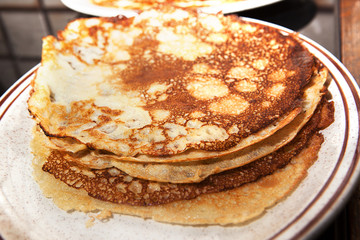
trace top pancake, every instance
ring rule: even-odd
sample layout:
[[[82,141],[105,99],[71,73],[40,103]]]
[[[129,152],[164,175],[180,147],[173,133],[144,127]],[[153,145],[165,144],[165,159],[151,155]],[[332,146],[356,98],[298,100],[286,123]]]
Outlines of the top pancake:
[[[91,148],[105,150],[122,156],[134,156],[138,154],[161,156],[181,153],[191,148],[195,149],[223,151],[235,146],[240,141],[268,127],[299,106],[303,87],[308,83],[314,68],[314,58],[298,41],[296,35],[286,35],[275,29],[248,22],[233,16],[211,15],[198,14],[192,11],[173,8],[163,8],[146,11],[131,19],[119,18],[103,18],[81,19],[71,22],[66,29],[58,34],[58,38],[50,36],[44,38],[41,66],[33,83],[34,88],[29,99],[29,109],[47,135],[57,137],[70,137],[77,140]],[[265,137],[258,135],[259,140]]]
[[[260,142],[239,151],[220,157],[212,157],[202,161],[168,162],[145,162],[136,162],[122,161],[122,158],[112,154],[102,154],[96,151],[91,151],[85,150],[74,153],[68,152],[66,148],[61,148],[53,144],[50,139],[44,136],[38,128],[34,132],[34,138],[41,143],[41,145],[62,153],[66,161],[72,162],[93,169],[102,169],[114,167],[125,172],[133,177],[160,182],[185,183],[194,182],[199,182],[211,175],[248,164],[275,151],[290,142],[310,119],[318,106],[326,91],[324,85],[328,75],[327,68],[322,68],[320,72],[314,75],[304,91],[303,111],[290,123],[269,137]],[[327,108],[321,107],[322,111]],[[330,113],[327,118],[331,119]]]

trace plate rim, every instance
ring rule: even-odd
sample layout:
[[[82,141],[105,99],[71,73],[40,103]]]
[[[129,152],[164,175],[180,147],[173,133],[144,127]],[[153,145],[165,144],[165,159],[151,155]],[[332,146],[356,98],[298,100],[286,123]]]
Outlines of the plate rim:
[[[336,216],[346,204],[355,188],[360,180],[360,138],[358,135],[357,140],[356,149],[351,162],[351,168],[347,169],[346,176],[341,183],[342,188],[338,188],[336,191],[326,203],[326,204],[321,210],[317,212],[316,216],[307,223],[305,227],[300,229],[293,237],[296,239],[305,238],[319,230],[325,228]],[[272,27],[282,31],[287,34],[297,34],[301,40],[306,46],[313,48],[330,62],[342,76],[346,84],[350,89],[356,105],[358,120],[358,124],[360,127],[360,89],[355,79],[346,67],[330,52],[322,46],[313,40],[302,34],[285,27],[272,23],[257,19],[245,17],[241,17],[242,19]],[[345,148],[343,146],[342,151],[341,161],[336,163],[336,168],[332,171],[331,176],[327,179],[326,184],[321,187],[321,191],[317,193],[315,197],[297,217],[274,235],[272,238],[280,237],[284,233],[303,216],[306,215],[306,211],[311,208],[326,190],[333,180],[340,167],[340,164],[344,157]],[[333,78],[334,81],[342,96],[343,104],[346,105],[346,128],[349,128],[349,112],[347,100],[339,82],[339,79]],[[313,53],[316,58],[320,56]],[[345,132],[348,135],[349,130]],[[327,64],[322,63],[327,67]]]

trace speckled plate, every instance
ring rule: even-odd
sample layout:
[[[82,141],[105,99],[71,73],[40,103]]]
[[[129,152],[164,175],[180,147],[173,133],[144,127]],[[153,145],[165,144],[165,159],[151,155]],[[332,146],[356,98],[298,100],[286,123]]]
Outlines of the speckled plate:
[[[64,5],[73,10],[78,12],[95,16],[102,16],[107,17],[119,15],[122,15],[126,17],[132,17],[137,15],[137,11],[133,10],[128,10],[116,8],[99,6],[92,3],[91,0],[61,0]],[[201,12],[212,13],[223,12],[224,14],[238,12],[242,11],[256,8],[272,4],[282,0],[241,0],[233,3],[224,4],[216,6],[200,8]]]
[[[335,103],[335,122],[323,132],[325,139],[319,154],[319,158],[309,170],[307,176],[293,193],[275,206],[267,210],[265,214],[255,220],[243,225],[223,227],[219,226],[206,226],[196,227],[165,224],[130,216],[116,215],[107,222],[96,221],[94,226],[87,228],[85,223],[89,219],[89,215],[78,212],[68,213],[57,208],[50,199],[45,198],[31,175],[32,171],[31,164],[32,157],[29,146],[31,129],[34,123],[28,113],[26,103],[30,89],[29,83],[34,76],[37,66],[32,69],[14,84],[0,99],[0,233],[6,239],[129,239],[216,239],[234,239],[240,236],[244,239],[265,239],[269,238],[286,239],[307,237],[322,229],[342,207],[350,195],[359,177],[360,168],[359,159],[359,117],[360,109],[359,90],[353,78],[343,65],[325,49],[306,37],[300,36],[304,43],[315,56],[329,69],[333,79],[329,87]],[[252,20],[279,29],[285,33],[290,33],[290,30],[268,23]]]

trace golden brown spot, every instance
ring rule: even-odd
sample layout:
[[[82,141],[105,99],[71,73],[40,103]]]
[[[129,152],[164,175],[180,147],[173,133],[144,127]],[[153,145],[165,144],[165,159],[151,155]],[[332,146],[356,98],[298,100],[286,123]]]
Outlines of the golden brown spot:
[[[153,193],[157,191],[160,191],[161,187],[160,189],[160,184],[158,183],[149,183],[147,187],[147,192],[149,193]]]
[[[172,40],[168,40],[160,43],[158,47],[158,51],[165,54],[171,54],[179,58],[190,61],[194,61],[199,57],[209,54],[213,51],[213,47],[206,43],[202,42],[194,36],[189,34],[185,35],[177,35],[175,34],[167,36],[167,39],[174,39]]]
[[[214,99],[212,98],[225,96],[227,95],[229,91],[227,86],[219,79],[211,77],[199,77],[188,83],[186,90],[187,89],[192,96],[198,99],[205,100]]]
[[[219,101],[211,103],[209,107],[209,110],[216,113],[225,114],[236,115],[240,114],[246,110],[249,106],[250,105],[248,101],[247,101],[241,97],[236,95],[231,95],[228,97],[223,98]]]
[[[126,182],[130,182],[134,179],[132,177],[127,175],[127,176],[124,177],[124,181]]]
[[[248,24],[243,24],[245,25],[241,26],[241,29],[245,31],[250,33],[254,33],[257,29],[254,25]]]
[[[147,91],[147,93],[151,99],[156,98],[156,96],[163,94],[170,86],[170,85],[165,84],[153,83],[153,85],[152,83]]]
[[[252,92],[257,90],[257,85],[254,83],[250,81],[244,80],[242,81],[240,81],[236,82],[234,86],[237,91],[242,92]]]
[[[278,98],[283,92],[285,88],[285,86],[283,84],[279,83],[277,84],[276,84],[270,88],[267,92],[268,95],[273,97]]]
[[[213,33],[208,36],[206,40],[214,43],[218,44],[226,42],[228,38],[227,35],[219,33]]]
[[[221,31],[224,27],[221,22],[216,16],[212,15],[209,15],[205,17],[200,19],[202,26],[210,30],[217,32]]]
[[[229,134],[235,134],[239,132],[239,129],[237,125],[233,125],[228,131]]]
[[[286,76],[286,72],[282,69],[275,71],[268,75],[268,80],[276,82],[280,82],[285,80]]]
[[[264,58],[265,59],[259,59],[253,62],[253,67],[260,70],[264,70],[267,67],[269,60]]]
[[[231,68],[226,77],[231,78],[239,78],[241,79],[246,78],[250,78],[256,76],[256,71],[254,69],[247,67],[242,67],[241,66],[237,67]]]
[[[124,193],[128,192],[126,190],[126,186],[128,186],[124,183],[119,183],[116,185],[116,189],[119,191],[123,193]]]
[[[211,68],[208,64],[202,63],[198,64],[195,64],[193,67],[193,71],[194,73],[205,74],[217,74],[221,73],[221,71],[216,69]]]
[[[131,182],[128,188],[131,191],[136,194],[138,194],[142,192],[142,184],[138,181],[134,181],[132,182]]]
[[[263,107],[266,108],[267,108],[271,106],[271,102],[269,101],[264,101],[262,104]]]
[[[169,111],[165,110],[153,110],[155,111],[151,111],[150,113],[156,122],[157,121],[163,121],[167,119],[169,117],[170,113]]]
[[[196,112],[192,112],[190,115],[191,118],[199,118],[205,116],[206,114],[200,111],[194,111]]]
[[[193,72],[196,73],[203,74],[207,73],[210,69],[210,66],[204,63],[200,64],[195,64],[193,67]]]

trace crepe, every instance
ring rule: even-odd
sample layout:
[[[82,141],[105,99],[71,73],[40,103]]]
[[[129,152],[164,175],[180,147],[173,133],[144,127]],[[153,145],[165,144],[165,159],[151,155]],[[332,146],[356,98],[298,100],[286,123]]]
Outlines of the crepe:
[[[266,209],[272,206],[282,199],[290,194],[303,179],[306,175],[306,171],[313,163],[316,159],[319,148],[322,141],[321,137],[315,135],[308,147],[299,155],[285,168],[273,174],[263,178],[258,181],[229,191],[212,194],[203,195],[192,200],[186,200],[158,206],[134,206],[112,203],[98,200],[87,195],[85,191],[75,189],[56,179],[51,175],[43,172],[41,163],[35,161],[34,166],[34,176],[41,188],[45,196],[52,199],[57,206],[66,211],[73,211],[92,212],[98,210],[105,210],[114,213],[124,214],[138,216],[144,218],[148,218],[163,222],[190,225],[218,224],[222,225],[243,223],[262,215]]]
[[[156,163],[146,164],[124,161],[115,155],[109,154],[98,154],[93,151],[87,151],[76,154],[68,153],[66,156],[67,161],[75,162],[86,167],[94,169],[101,169],[115,167],[125,172],[134,177],[162,182],[182,183],[191,182],[200,182],[210,175],[241,166],[247,164],[276,150],[283,146],[293,139],[301,128],[305,125],[312,115],[321,99],[324,93],[325,86],[324,85],[329,76],[326,68],[322,68],[320,71],[315,73],[311,81],[304,91],[304,98],[303,102],[302,113],[295,118],[292,122],[271,136],[260,142],[239,151],[216,158],[210,158],[204,161],[195,161],[176,163],[160,164]],[[64,151],[67,148],[59,148],[53,146],[44,139],[45,144],[53,149]]]
[[[231,190],[210,194],[205,194],[191,200],[176,201],[171,203],[157,206],[132,206],[124,204],[115,204],[110,202],[98,200],[87,195],[85,191],[70,187],[64,183],[56,179],[51,175],[41,170],[44,158],[35,158],[33,163],[34,165],[34,176],[46,196],[53,199],[54,203],[61,208],[68,211],[74,210],[88,212],[96,210],[105,210],[117,213],[139,216],[145,218],[151,218],[155,220],[170,223],[198,225],[196,224],[222,224],[220,225],[243,223],[252,219],[264,213],[265,209],[270,207],[291,193],[306,175],[308,169],[316,159],[323,139],[320,134],[315,134],[310,139],[306,147],[284,168],[255,182],[247,184]]]
[[[78,19],[70,23],[56,38],[51,36],[44,37],[42,62],[33,83],[34,90],[29,100],[29,110],[43,130],[49,136],[61,138],[70,137],[92,149],[106,150],[119,156],[141,158],[136,155],[165,156],[174,156],[189,149],[197,149],[209,151],[235,151],[264,139],[291,121],[299,112],[303,87],[308,83],[315,66],[314,58],[298,40],[296,35],[287,35],[269,28],[234,17],[225,17],[221,15],[205,15],[170,7],[146,11],[131,19],[111,18]],[[249,137],[251,141],[241,145],[242,140]],[[201,152],[202,158],[207,158],[206,152]],[[162,158],[151,158],[152,162]],[[260,31],[263,37],[258,37]]]
[[[36,123],[32,141],[34,176],[46,196],[51,197],[58,206],[65,210],[93,211],[100,210],[133,215],[176,224],[236,224],[258,217],[264,210],[290,194],[305,176],[307,170],[315,160],[324,138],[320,132],[334,121],[334,104],[327,99],[328,71],[301,42],[297,34],[286,34],[279,30],[233,16],[218,14],[205,14],[168,5],[160,5],[133,18],[120,17],[76,19],[57,35],[43,38],[42,62],[33,80],[28,106],[29,111]]]
[[[144,163],[151,162],[165,163],[170,162],[176,163],[177,162],[187,162],[219,157],[234,153],[260,141],[273,134],[280,129],[287,125],[295,119],[303,109],[299,107],[286,114],[269,126],[264,129],[241,140],[234,147],[221,151],[210,151],[195,149],[189,149],[181,153],[170,155],[156,156],[145,154],[138,154],[135,156],[131,156],[117,155],[111,152],[92,148],[70,137],[58,137],[48,136],[48,141],[47,143],[49,148],[70,152],[74,154],[80,153],[80,155],[83,155],[84,150],[90,150],[91,155],[99,160],[108,158],[116,160]]]
[[[300,132],[293,141],[276,151],[245,166],[210,176],[199,183],[178,184],[170,183],[162,183],[138,179],[125,173],[114,167],[102,170],[84,168],[71,162],[60,151],[48,150],[44,155],[42,149],[44,145],[36,138],[34,139],[33,148],[35,156],[39,156],[47,161],[43,164],[43,170],[52,174],[56,178],[75,188],[86,190],[90,196],[103,200],[117,203],[135,205],[157,205],[185,199],[192,199],[204,194],[223,191],[241,186],[242,184],[256,180],[261,177],[272,173],[285,165],[305,147],[308,141],[319,128],[321,121],[332,123],[332,111],[333,105],[325,101],[323,101],[316,113]]]

